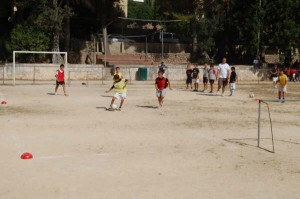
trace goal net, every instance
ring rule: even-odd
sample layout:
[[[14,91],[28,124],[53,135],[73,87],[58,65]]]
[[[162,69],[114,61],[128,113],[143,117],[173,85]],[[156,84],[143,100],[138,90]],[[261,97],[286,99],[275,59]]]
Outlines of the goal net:
[[[12,84],[16,85],[17,81],[21,83],[22,82],[32,82],[33,84],[37,81],[50,81],[55,79],[55,74],[60,65],[64,63],[65,69],[65,74],[67,74],[68,66],[68,56],[67,52],[58,52],[36,51],[13,51],[13,62],[8,73],[8,77],[10,73],[11,74]]]

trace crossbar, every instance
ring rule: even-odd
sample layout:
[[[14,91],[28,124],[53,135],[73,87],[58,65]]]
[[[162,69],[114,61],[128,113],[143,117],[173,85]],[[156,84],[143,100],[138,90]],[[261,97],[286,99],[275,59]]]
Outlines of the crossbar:
[[[65,61],[64,66],[65,64],[65,71],[69,70],[68,69],[68,53],[66,52],[57,52],[53,51],[55,52],[43,51],[13,51],[13,86],[17,85],[16,84],[16,54],[21,54],[19,53],[28,54],[63,54],[65,55],[64,59]]]

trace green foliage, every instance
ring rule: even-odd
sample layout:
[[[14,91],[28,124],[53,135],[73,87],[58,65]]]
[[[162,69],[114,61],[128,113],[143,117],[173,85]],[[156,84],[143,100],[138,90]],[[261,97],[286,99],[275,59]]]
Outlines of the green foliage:
[[[128,17],[131,18],[142,19],[149,20],[160,19],[161,17],[159,14],[159,6],[156,5],[155,0],[146,0],[145,3],[134,2],[133,0],[129,0],[128,5]]]
[[[204,62],[208,63],[208,61],[212,61],[213,62],[217,53],[217,46],[215,38],[216,38],[217,33],[221,30],[219,24],[218,18],[214,17],[215,18],[203,18],[199,20],[198,25],[198,32],[197,30],[198,36],[198,49],[200,56],[206,58],[203,60],[200,59],[200,62]]]
[[[22,25],[17,25],[12,31],[10,41],[6,43],[6,47],[9,52],[20,50],[18,51],[48,51],[50,42],[49,35],[30,26]],[[41,58],[33,55],[20,55],[21,59],[20,60],[28,61],[28,62],[36,60],[36,58]]]
[[[17,50],[23,50],[40,51],[44,51],[48,50],[50,41],[49,37],[50,36],[45,33],[38,30],[30,26],[22,25],[18,25],[12,30],[11,34],[11,38],[9,43],[7,46],[10,51]]]
[[[53,5],[49,4],[47,0],[38,0],[40,1],[38,5],[37,4],[37,8],[36,12],[31,15],[29,19],[32,23],[34,25],[40,29],[46,32],[54,34],[59,33],[61,33],[63,26],[63,21],[66,16],[72,16],[73,14],[71,8],[67,6],[61,7],[60,6],[54,7]]]

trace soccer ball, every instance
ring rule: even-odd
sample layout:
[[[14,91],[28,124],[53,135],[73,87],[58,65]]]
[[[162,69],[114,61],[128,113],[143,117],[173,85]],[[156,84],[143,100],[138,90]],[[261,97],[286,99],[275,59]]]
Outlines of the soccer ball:
[[[254,98],[255,94],[254,96],[254,93],[250,92],[252,93],[249,93],[249,97],[252,98]]]
[[[115,104],[112,104],[111,108],[113,109],[117,109],[119,107]]]

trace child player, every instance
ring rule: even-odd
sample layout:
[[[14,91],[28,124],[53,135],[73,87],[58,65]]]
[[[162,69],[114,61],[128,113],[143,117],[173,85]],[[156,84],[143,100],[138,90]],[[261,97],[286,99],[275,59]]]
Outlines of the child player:
[[[199,72],[200,72],[197,64],[194,64],[193,72],[192,77],[193,77],[194,89],[195,87],[194,91],[196,92],[198,91],[199,81]]]
[[[206,91],[208,86],[208,82],[209,70],[206,63],[204,64],[203,73],[203,82],[204,88],[202,92],[205,92]]]
[[[166,96],[166,90],[168,86],[170,90],[172,90],[170,82],[167,78],[163,76],[163,72],[161,71],[158,72],[158,77],[156,78],[155,85],[156,91],[156,95],[158,99],[159,106],[162,107],[164,100],[165,94]]]
[[[186,88],[187,90],[190,84],[191,90],[193,88],[192,83],[192,75],[193,71],[190,66],[190,64],[187,65],[186,74],[187,77],[186,82]]]
[[[210,85],[211,89],[210,93],[213,93],[214,89],[214,83],[216,79],[216,70],[214,69],[214,65],[212,64],[211,63],[210,68],[208,74]]]
[[[231,67],[230,82],[229,81],[230,85],[230,96],[233,96],[234,94],[235,89],[236,87],[237,75],[235,71],[235,67]]]
[[[119,78],[122,79],[123,79],[123,76],[121,72],[120,71],[120,67],[116,67],[115,72],[114,76],[115,75],[119,75]]]
[[[113,89],[114,89],[114,93],[115,93],[111,100],[110,109],[113,109],[112,105],[113,105],[116,99],[119,100],[121,100],[119,107],[117,110],[121,111],[121,109],[125,100],[127,96],[126,95],[127,91],[126,84],[127,80],[125,79],[120,78],[119,75],[115,74],[113,78],[114,82],[112,87],[108,90],[105,92],[108,93]]]
[[[283,70],[281,70],[279,74],[279,76],[277,82],[278,83],[279,83],[278,91],[278,95],[279,101],[280,99],[283,103],[285,99],[285,94],[287,90],[287,85],[288,79],[286,75],[285,75]]]
[[[57,71],[56,76],[55,74],[56,80],[55,95],[57,95],[57,91],[60,84],[63,87],[64,95],[67,96],[65,85],[65,81],[64,77],[65,79],[64,70],[64,66],[65,65],[61,64],[59,69]]]

